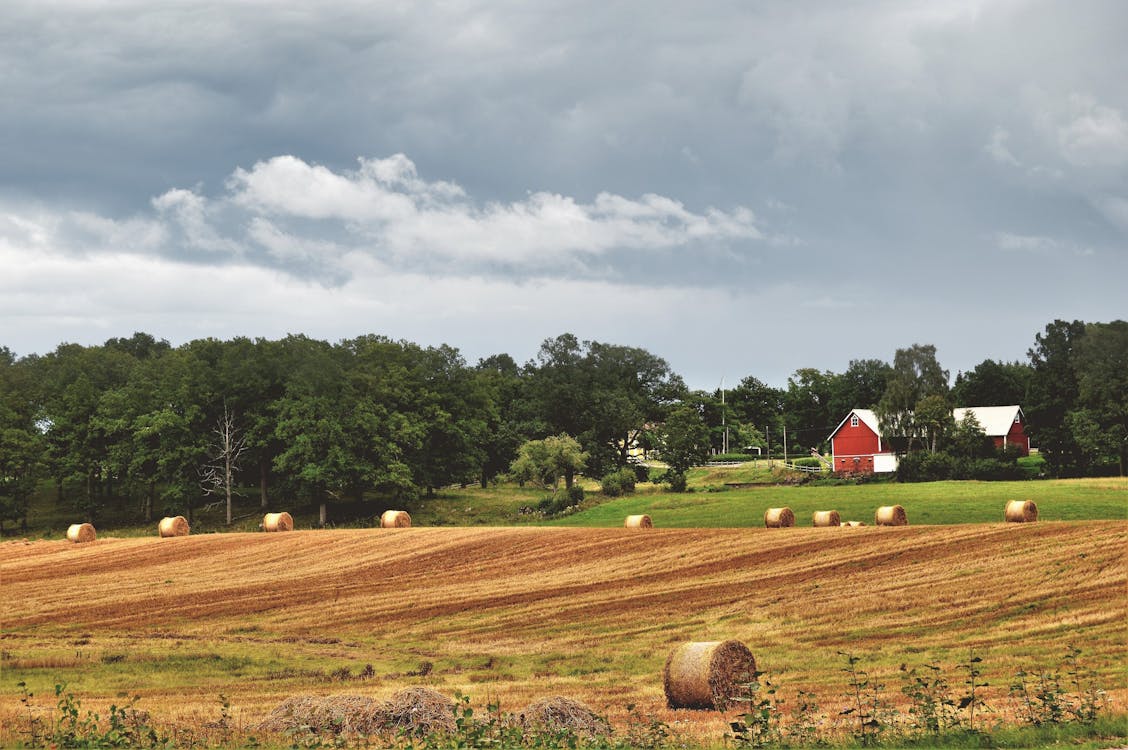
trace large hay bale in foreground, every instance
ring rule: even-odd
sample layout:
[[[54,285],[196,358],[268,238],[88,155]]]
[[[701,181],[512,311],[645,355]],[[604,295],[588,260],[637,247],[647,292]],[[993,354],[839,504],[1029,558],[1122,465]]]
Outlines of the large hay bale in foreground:
[[[70,541],[76,543],[83,543],[95,541],[96,537],[96,531],[94,526],[89,523],[84,523],[80,524],[73,524],[69,526],[65,537]]]
[[[347,695],[328,696],[291,696],[275,707],[266,718],[251,729],[281,734],[308,731],[315,734],[339,734],[366,735],[378,733],[386,726],[389,703],[363,696]]]
[[[264,515],[262,526],[262,530],[270,532],[292,531],[294,527],[293,517],[287,512],[269,513]]]
[[[1021,523],[1035,522],[1038,518],[1038,512],[1036,504],[1030,500],[1020,501],[1009,501],[1005,507],[1005,512],[1004,516],[1006,522]]]
[[[610,736],[611,728],[607,721],[582,702],[562,696],[556,696],[535,701],[520,712],[518,722],[526,732],[537,732],[558,735],[564,732],[570,733],[584,740],[594,740]]]
[[[427,736],[439,732],[452,732],[456,729],[454,713],[455,705],[450,698],[430,688],[424,687],[413,687],[398,691],[393,695],[387,706],[387,712],[384,726],[394,734],[408,734],[419,737]]]
[[[387,510],[380,517],[380,528],[406,528],[411,526],[411,517],[406,511],[394,510]]]
[[[794,527],[795,523],[795,517],[793,511],[787,506],[782,508],[769,508],[765,513],[764,519],[765,527],[770,528]]]
[[[158,528],[158,533],[161,538],[172,537],[186,536],[190,534],[190,527],[185,517],[181,516],[165,517],[160,521]]]
[[[653,523],[651,517],[645,514],[639,515],[628,515],[625,520],[624,525],[625,528],[653,528]]]
[[[901,526],[908,525],[907,516],[904,508],[900,505],[879,507],[875,513],[874,525],[883,526]]]
[[[669,708],[681,708],[711,710],[724,710],[734,697],[743,692],[740,686],[755,680],[756,668],[754,656],[744,644],[735,639],[721,642],[690,642],[680,645],[670,653],[664,668],[664,688]]]
[[[835,527],[840,526],[841,522],[840,514],[835,510],[827,511],[814,511],[812,518],[812,526],[821,528],[828,527]]]

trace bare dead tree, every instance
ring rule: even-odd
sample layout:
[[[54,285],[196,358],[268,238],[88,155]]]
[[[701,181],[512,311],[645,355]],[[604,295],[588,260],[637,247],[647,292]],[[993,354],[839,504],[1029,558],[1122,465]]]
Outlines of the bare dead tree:
[[[232,501],[234,477],[239,468],[239,460],[246,449],[246,439],[237,426],[235,414],[229,411],[224,401],[224,414],[213,431],[214,435],[212,460],[203,467],[201,486],[206,495],[224,494],[226,502],[226,525],[232,524]]]

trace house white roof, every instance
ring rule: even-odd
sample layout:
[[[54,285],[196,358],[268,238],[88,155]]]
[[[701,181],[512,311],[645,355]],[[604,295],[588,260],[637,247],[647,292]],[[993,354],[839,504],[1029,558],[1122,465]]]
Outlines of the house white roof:
[[[1004,436],[1008,434],[1016,418],[1021,415],[1021,407],[1016,405],[998,406],[958,408],[953,410],[953,417],[957,423],[963,420],[967,413],[973,413],[986,435],[991,437]]]

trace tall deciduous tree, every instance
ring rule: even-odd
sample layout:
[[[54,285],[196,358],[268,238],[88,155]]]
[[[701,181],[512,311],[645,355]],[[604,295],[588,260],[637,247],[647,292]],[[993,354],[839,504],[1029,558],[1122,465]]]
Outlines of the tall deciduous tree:
[[[661,457],[668,467],[667,478],[672,488],[678,491],[684,491],[686,485],[685,478],[689,469],[704,462],[708,458],[710,444],[709,430],[703,419],[699,410],[689,405],[680,405],[672,410],[663,425],[661,444]]]
[[[914,344],[910,347],[896,350],[892,371],[885,391],[876,409],[882,431],[895,445],[906,437],[904,448],[911,449],[915,439],[919,437],[920,430],[914,418],[914,411],[924,398],[932,396],[947,400],[948,390],[948,371],[942,368],[937,360],[935,346]]]
[[[1086,332],[1085,323],[1077,320],[1070,322],[1056,319],[1035,336],[1035,345],[1027,352],[1033,368],[1028,406],[1024,407],[1029,420],[1028,428],[1033,442],[1039,449],[1053,474],[1061,476],[1077,475],[1084,472],[1088,462],[1067,421],[1067,414],[1075,408],[1079,395],[1079,388],[1074,363],[1074,350]]]
[[[1071,426],[1075,441],[1097,462],[1113,460],[1117,463],[1120,475],[1125,475],[1128,464],[1128,321],[1119,320],[1108,323],[1094,323],[1086,325],[1085,334],[1077,343],[1074,359],[1074,369],[1077,377],[1078,399]]]

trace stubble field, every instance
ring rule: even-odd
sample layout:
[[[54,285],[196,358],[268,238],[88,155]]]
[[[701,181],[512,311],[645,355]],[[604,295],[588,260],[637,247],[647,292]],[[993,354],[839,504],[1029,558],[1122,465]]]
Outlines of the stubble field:
[[[101,707],[135,694],[156,723],[199,724],[218,719],[223,695],[240,725],[248,728],[288,695],[347,693],[380,697],[419,684],[516,709],[537,698],[559,694],[583,700],[621,726],[628,703],[700,741],[717,743],[727,728],[723,714],[669,710],[664,705],[661,672],[668,651],[681,641],[737,638],[747,643],[786,701],[797,690],[813,691],[831,717],[847,704],[843,650],[856,654],[894,702],[900,697],[898,666],[935,663],[953,671],[973,647],[984,659],[988,699],[1004,716],[1008,710],[1007,685],[1017,669],[1057,668],[1069,645],[1077,645],[1119,712],[1128,704],[1124,665],[1127,522],[1089,521],[845,529],[699,529],[439,528],[303,531],[280,534],[212,534],[178,538],[104,538],[87,545],[50,541],[0,543],[0,575],[4,593],[0,717],[10,733],[26,715],[16,683],[25,681],[41,711],[53,703],[53,685],[64,680],[85,706]]]

